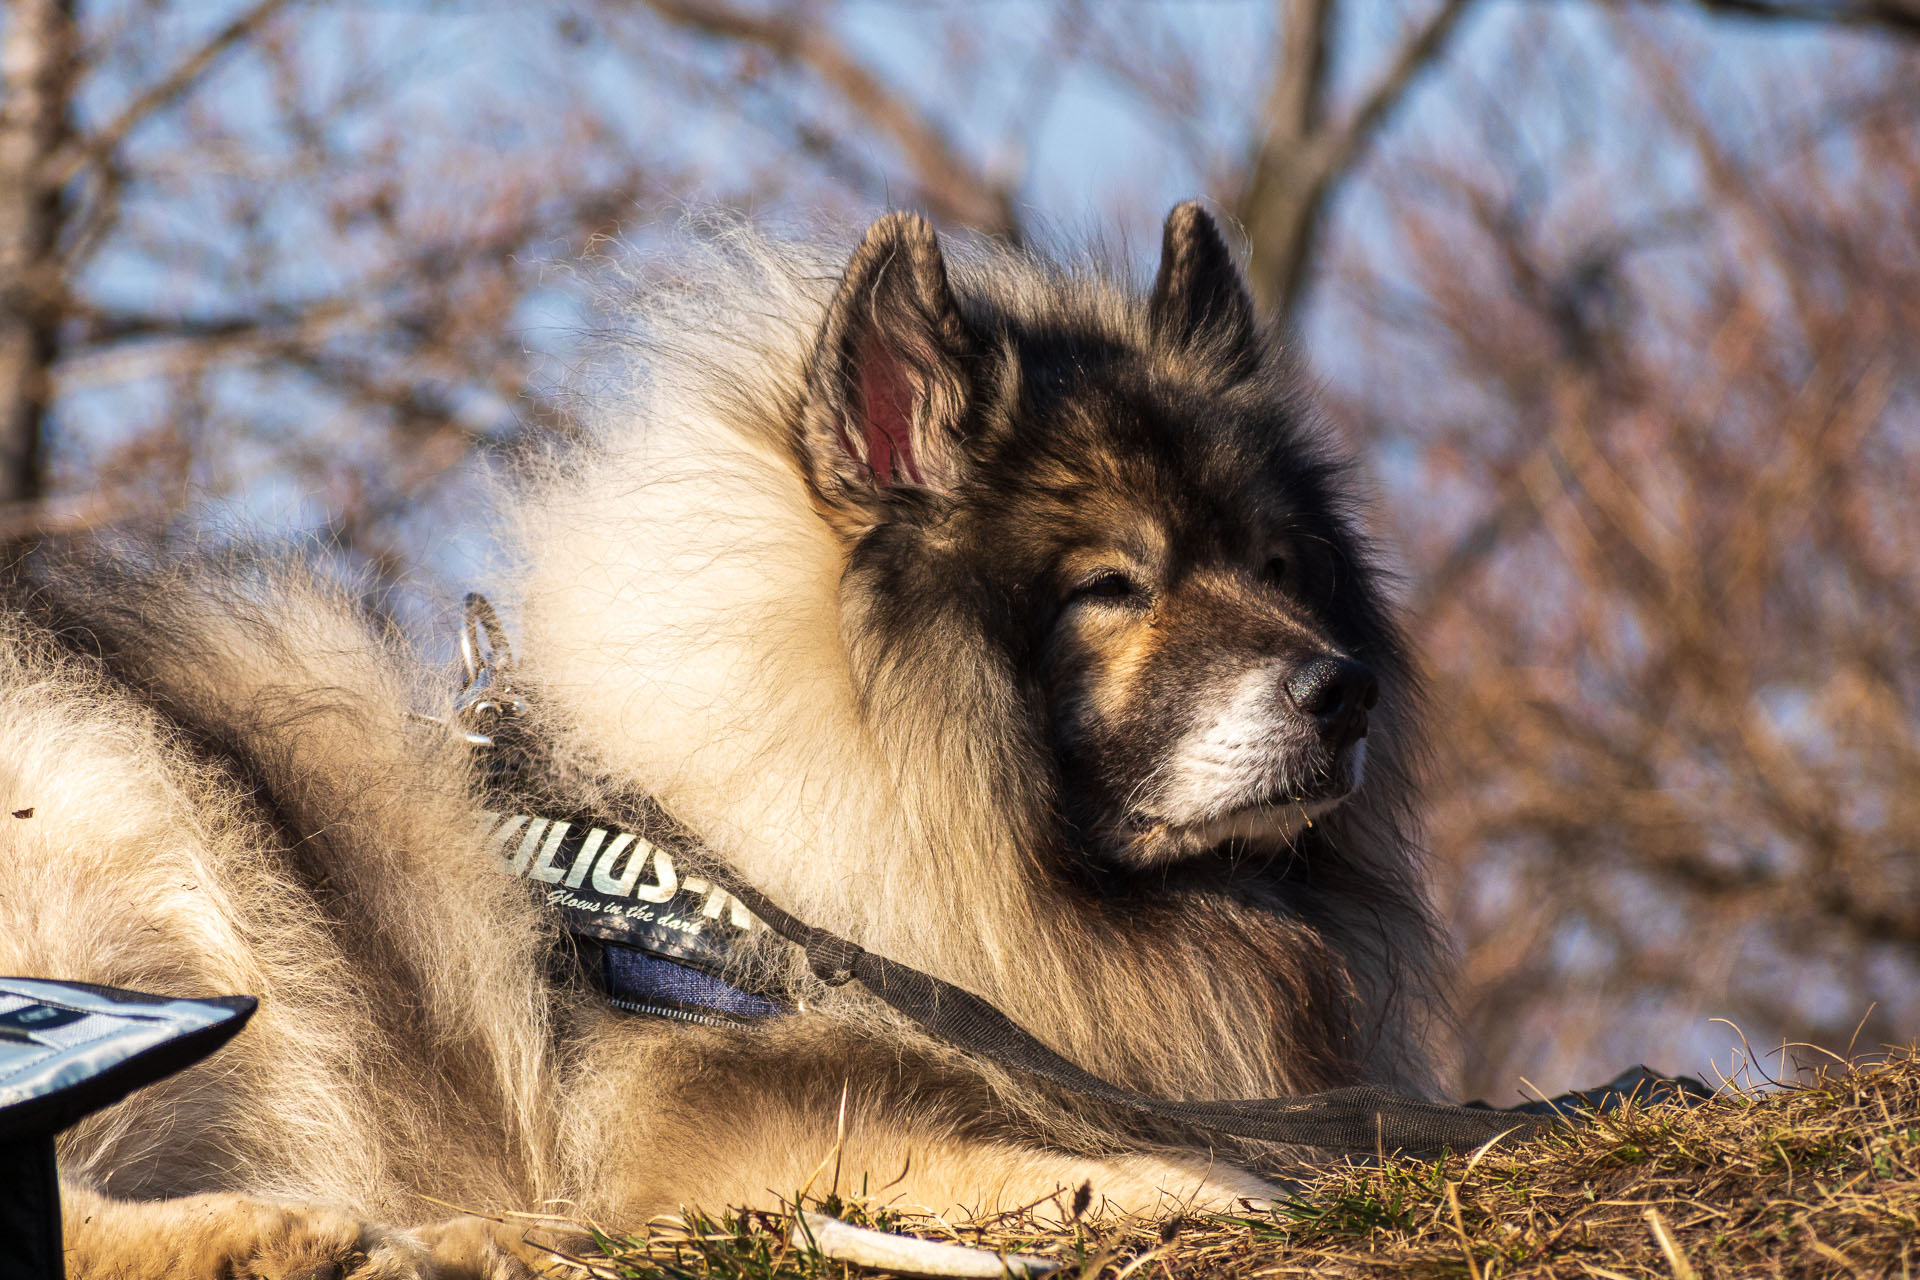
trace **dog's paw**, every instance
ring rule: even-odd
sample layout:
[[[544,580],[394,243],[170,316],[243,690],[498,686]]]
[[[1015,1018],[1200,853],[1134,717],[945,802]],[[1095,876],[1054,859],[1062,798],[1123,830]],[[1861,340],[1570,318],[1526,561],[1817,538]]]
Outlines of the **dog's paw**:
[[[423,1228],[401,1229],[366,1222],[347,1212],[326,1206],[262,1200],[239,1195],[213,1194],[150,1202],[115,1201],[84,1192],[63,1196],[69,1273],[73,1280],[166,1278],[170,1280],[530,1280],[538,1274],[539,1252],[526,1246],[520,1232],[485,1219],[458,1218]]]
[[[543,1273],[554,1260],[554,1254],[528,1241],[527,1231],[486,1218],[465,1215],[407,1233],[427,1248],[433,1269],[421,1275],[443,1280],[528,1280]],[[557,1237],[562,1246],[572,1242],[563,1237]],[[544,1238],[553,1234],[543,1230],[538,1233]]]
[[[360,1222],[347,1215],[323,1208],[292,1208],[284,1220],[259,1237],[250,1257],[233,1270],[236,1276],[260,1280],[535,1280],[537,1259],[525,1245],[522,1232],[482,1217],[459,1217],[428,1226],[402,1229]]]
[[[1247,1206],[1264,1209],[1280,1196],[1280,1189],[1239,1167],[1172,1149],[1100,1156],[1080,1156],[1001,1144],[954,1144],[907,1152],[911,1172],[896,1176],[887,1188],[885,1202],[910,1211],[939,1214],[956,1213],[970,1217],[1048,1205],[1041,1213],[1166,1217],[1197,1212],[1235,1212]]]
[[[234,1217],[229,1226],[215,1231],[207,1242],[211,1256],[202,1259],[221,1268],[213,1274],[231,1274],[238,1280],[438,1280],[428,1247],[412,1233],[362,1222],[346,1213],[322,1207],[257,1205]]]

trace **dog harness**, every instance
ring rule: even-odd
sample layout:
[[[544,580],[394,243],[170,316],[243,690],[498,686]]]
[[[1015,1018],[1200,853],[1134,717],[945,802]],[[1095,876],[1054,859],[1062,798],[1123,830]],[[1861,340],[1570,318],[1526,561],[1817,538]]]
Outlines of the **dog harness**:
[[[468,682],[456,702],[453,729],[473,745],[489,791],[504,802],[480,817],[482,840],[502,870],[541,886],[576,941],[585,967],[621,1009],[708,1025],[751,1023],[793,1012],[755,977],[752,958],[778,952],[765,933],[800,948],[813,975],[832,987],[854,982],[931,1035],[960,1050],[1126,1112],[1262,1142],[1354,1152],[1459,1152],[1542,1131],[1547,1125],[1624,1100],[1688,1102],[1711,1095],[1695,1080],[1661,1077],[1639,1067],[1600,1089],[1508,1109],[1428,1102],[1365,1085],[1282,1098],[1193,1101],[1152,1097],[1115,1086],[1062,1057],[987,1001],[961,987],[873,953],[791,915],[710,855],[648,797],[629,803],[653,839],[590,816],[554,817],[565,805],[530,790],[535,752],[516,724],[527,703],[509,686],[510,657],[497,616],[483,597],[469,594],[460,645]],[[682,878],[677,858],[705,873]]]
[[[778,1017],[791,1013],[789,1005],[740,985],[738,960],[755,933],[765,934],[767,926],[723,888],[700,876],[681,876],[670,851],[638,834],[586,819],[553,819],[530,814],[487,811],[479,817],[484,847],[504,873],[525,879],[541,890],[549,906],[559,911],[588,971],[616,1008],[710,1026]]]

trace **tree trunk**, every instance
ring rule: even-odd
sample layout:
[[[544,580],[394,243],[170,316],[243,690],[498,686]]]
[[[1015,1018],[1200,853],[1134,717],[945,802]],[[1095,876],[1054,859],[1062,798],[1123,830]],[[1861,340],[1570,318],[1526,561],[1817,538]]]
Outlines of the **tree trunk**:
[[[1267,96],[1265,133],[1253,160],[1236,210],[1249,238],[1251,284],[1259,306],[1290,321],[1297,306],[1326,180],[1312,169],[1311,161],[1326,125],[1326,102],[1333,0],[1281,0],[1281,42],[1275,76]]]
[[[61,189],[51,178],[57,150],[67,141],[71,90],[76,69],[74,0],[11,0],[0,42],[0,203],[0,510],[0,547],[14,540],[18,530],[28,525],[45,488],[45,431],[65,288],[55,254],[64,213]]]

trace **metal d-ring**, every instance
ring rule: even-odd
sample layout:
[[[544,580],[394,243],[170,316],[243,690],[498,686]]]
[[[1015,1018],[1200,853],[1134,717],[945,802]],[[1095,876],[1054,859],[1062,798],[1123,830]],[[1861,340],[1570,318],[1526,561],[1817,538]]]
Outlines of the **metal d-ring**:
[[[470,591],[463,598],[463,622],[460,638],[460,652],[469,688],[480,683],[492,668],[509,669],[512,662],[511,650],[505,638],[504,628],[494,608],[484,595]],[[481,631],[486,637],[485,652],[481,647]]]
[[[481,593],[471,592],[463,597],[463,618],[459,644],[466,682],[454,701],[455,728],[470,745],[491,746],[494,738],[481,725],[498,717],[523,713],[528,708],[525,700],[513,692],[509,683],[513,660],[503,625],[491,603]]]

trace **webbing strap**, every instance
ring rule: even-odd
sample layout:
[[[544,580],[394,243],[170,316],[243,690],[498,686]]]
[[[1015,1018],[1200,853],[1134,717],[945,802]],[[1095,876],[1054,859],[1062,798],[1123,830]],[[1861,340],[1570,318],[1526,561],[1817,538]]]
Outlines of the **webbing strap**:
[[[802,948],[812,973],[831,986],[857,981],[880,1000],[940,1040],[1003,1067],[1035,1076],[1085,1097],[1128,1110],[1251,1140],[1343,1151],[1428,1153],[1448,1149],[1463,1153],[1496,1138],[1534,1134],[1553,1122],[1553,1116],[1423,1101],[1364,1086],[1272,1099],[1185,1101],[1152,1097],[1120,1088],[1063,1057],[980,996],[907,965],[867,951],[849,939],[798,920],[716,858],[650,800],[635,797],[631,806],[650,815],[642,825],[655,843],[684,852],[713,884],[733,896],[779,937]],[[493,743],[485,754],[489,782],[502,800],[526,812],[568,811],[565,805],[524,791],[522,747],[510,740]],[[605,819],[581,818],[581,826],[618,825]]]
[[[852,941],[801,922],[709,855],[701,859],[708,878],[738,899],[777,935],[801,947],[815,976],[834,986],[854,980],[915,1024],[961,1050],[1113,1106],[1255,1141],[1355,1152],[1466,1152],[1494,1140],[1540,1133],[1554,1118],[1496,1109],[1426,1102],[1365,1085],[1270,1100],[1181,1101],[1147,1096],[1117,1087],[1059,1055],[980,996],[906,965],[867,952]],[[476,760],[488,788],[520,804],[535,748],[516,721],[521,702],[510,686],[511,654],[498,618],[482,596],[467,595],[462,648],[468,679],[456,721],[480,750]],[[647,797],[639,807],[678,827]]]
[[[1500,1138],[1531,1136],[1553,1123],[1547,1117],[1422,1101],[1365,1085],[1283,1098],[1187,1102],[1153,1097],[1117,1087],[1058,1054],[988,1002],[973,993],[901,963],[867,952],[851,941],[799,921],[724,866],[709,864],[708,874],[781,937],[802,947],[815,976],[835,986],[853,979],[922,1028],[958,1048],[1111,1105],[1247,1139],[1335,1150],[1428,1153],[1448,1149],[1463,1153]]]

